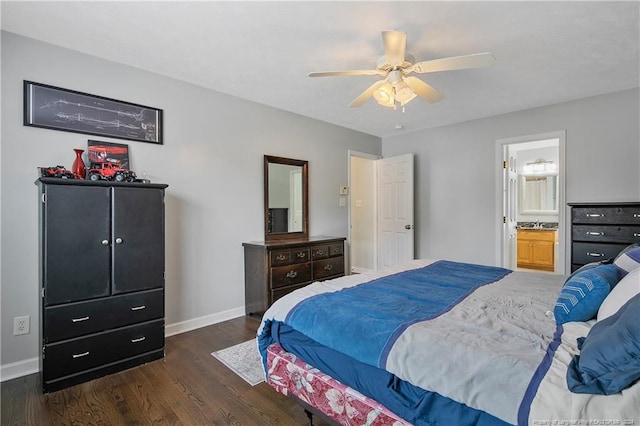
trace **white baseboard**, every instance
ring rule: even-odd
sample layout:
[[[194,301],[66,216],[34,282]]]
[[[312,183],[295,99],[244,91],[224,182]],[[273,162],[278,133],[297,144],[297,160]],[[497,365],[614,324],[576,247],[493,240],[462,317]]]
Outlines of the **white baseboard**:
[[[168,325],[165,326],[165,337],[186,332],[232,319],[246,315],[245,314],[245,307],[240,307],[217,313],[181,322]]]
[[[365,268],[352,266],[351,271],[351,273],[355,273],[360,274],[368,272],[372,272],[375,270]]]
[[[4,382],[5,381],[36,373],[40,372],[39,371],[39,359],[37,357],[29,359],[2,365],[0,367],[0,381]]]
[[[245,307],[240,307],[217,313],[165,326],[165,337],[166,337],[194,330],[203,327],[215,324],[245,315]],[[39,372],[39,360],[38,357],[2,365],[0,365],[0,381],[2,382]]]

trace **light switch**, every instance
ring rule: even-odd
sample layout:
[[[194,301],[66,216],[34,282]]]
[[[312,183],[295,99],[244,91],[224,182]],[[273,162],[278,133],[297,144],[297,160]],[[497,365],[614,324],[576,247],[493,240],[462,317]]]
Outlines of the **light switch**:
[[[363,201],[361,200],[356,200],[355,204],[357,208],[358,207],[362,207],[363,205]]]
[[[339,200],[339,206],[343,207],[346,206],[346,198],[344,197],[340,197]]]

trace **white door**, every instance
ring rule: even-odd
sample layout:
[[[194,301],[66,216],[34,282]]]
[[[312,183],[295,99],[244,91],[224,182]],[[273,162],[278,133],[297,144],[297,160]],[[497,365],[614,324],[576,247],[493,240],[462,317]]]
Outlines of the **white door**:
[[[380,159],[377,163],[378,179],[377,197],[378,201],[378,218],[377,222],[378,232],[378,260],[377,265],[378,269],[403,263],[414,259],[414,214],[413,195],[414,191],[413,176],[413,154],[405,154],[399,156]]]
[[[517,183],[517,161],[514,155],[509,153],[509,147],[505,146],[507,152],[505,156],[508,159],[503,162],[504,178],[503,211],[504,233],[506,237],[503,264],[508,268],[515,270],[517,263]]]

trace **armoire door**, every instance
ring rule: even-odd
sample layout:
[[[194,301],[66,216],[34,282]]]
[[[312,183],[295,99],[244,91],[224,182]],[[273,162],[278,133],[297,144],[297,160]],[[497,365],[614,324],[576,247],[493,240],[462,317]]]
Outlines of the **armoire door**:
[[[112,293],[115,294],[154,288],[162,287],[164,283],[164,198],[163,191],[159,189],[113,187],[113,255],[112,272],[113,282]]]
[[[44,304],[48,306],[73,301],[83,300],[110,295],[110,262],[111,258],[110,235],[110,189],[105,187],[91,187],[56,185],[46,185],[44,207],[43,263],[44,285],[45,289]]]

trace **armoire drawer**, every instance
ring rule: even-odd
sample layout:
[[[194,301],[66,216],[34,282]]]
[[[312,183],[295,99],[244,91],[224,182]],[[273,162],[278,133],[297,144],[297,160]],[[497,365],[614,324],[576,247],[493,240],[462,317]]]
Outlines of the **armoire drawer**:
[[[572,264],[585,264],[593,262],[606,260],[615,258],[628,244],[610,244],[598,243],[574,242],[572,245]]]
[[[85,337],[73,339],[51,344],[45,345],[43,357],[43,381],[47,381],[74,374],[126,358],[163,348],[164,344],[164,319],[158,320],[90,335]]]
[[[45,343],[49,343],[128,325],[163,317],[164,313],[164,289],[159,289],[100,299],[55,306],[44,309],[44,337]]]
[[[340,275],[344,274],[344,256],[335,257],[321,260],[313,263],[313,279],[318,280],[323,278],[340,274]]]
[[[572,237],[573,241],[578,241],[624,243],[628,243],[631,241],[640,242],[640,226],[626,226],[604,225],[574,225],[572,228]]]
[[[311,281],[311,265],[308,261],[307,263],[303,263],[274,267],[271,270],[271,286],[274,288]]]

